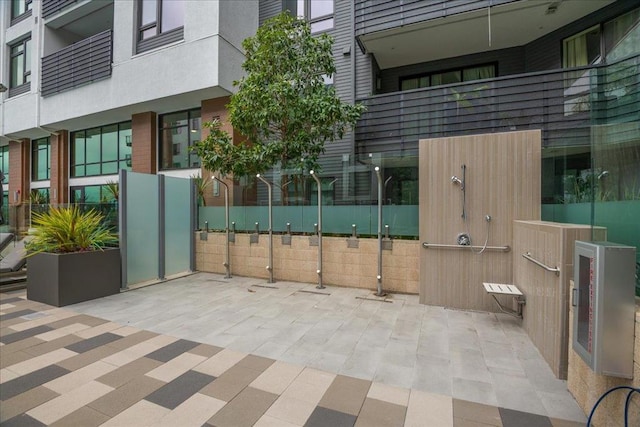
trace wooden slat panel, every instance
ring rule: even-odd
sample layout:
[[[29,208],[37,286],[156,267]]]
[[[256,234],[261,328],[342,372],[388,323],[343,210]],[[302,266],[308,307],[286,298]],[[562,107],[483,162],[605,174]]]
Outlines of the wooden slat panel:
[[[420,240],[432,243],[455,244],[458,233],[469,232],[474,245],[483,245],[487,231],[485,215],[492,215],[488,245],[493,246],[513,245],[513,219],[540,219],[540,204],[541,132],[536,130],[528,131],[420,140]],[[508,253],[486,251],[480,255],[467,250],[422,249],[420,279],[420,302],[426,304],[486,311],[497,311],[493,298],[485,292],[482,283],[512,283],[512,255]],[[466,204],[468,219],[466,223],[462,221],[462,193],[459,186],[451,183],[451,175],[461,176],[461,164],[466,164]],[[506,307],[512,304],[512,297],[498,297]]]

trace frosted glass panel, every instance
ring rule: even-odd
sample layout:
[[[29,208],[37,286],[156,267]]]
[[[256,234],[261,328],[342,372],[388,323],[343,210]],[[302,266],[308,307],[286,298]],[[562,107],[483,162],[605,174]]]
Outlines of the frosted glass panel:
[[[332,234],[351,235],[352,224],[356,224],[358,235],[377,235],[377,205],[367,205],[323,206],[323,233]],[[318,206],[273,206],[273,231],[279,233],[286,231],[286,223],[290,223],[292,232],[297,233],[313,233],[313,225],[318,222]],[[390,236],[418,236],[418,205],[389,205],[383,207],[383,234],[385,224],[390,225]],[[261,206],[237,207],[230,207],[230,223],[235,222],[237,232],[252,232],[255,228],[255,222],[259,222],[261,231],[268,231],[268,207]],[[224,207],[199,207],[199,227],[203,229],[206,220],[210,230],[224,231]]]
[[[190,184],[190,180],[185,178],[165,177],[165,275],[168,276],[181,272],[185,272],[190,269],[191,219]]]
[[[127,173],[126,186],[126,211],[127,227],[126,231],[127,251],[127,285],[134,284],[158,278],[158,247],[159,243],[158,232],[159,225],[158,218],[158,177],[153,175],[134,173]]]

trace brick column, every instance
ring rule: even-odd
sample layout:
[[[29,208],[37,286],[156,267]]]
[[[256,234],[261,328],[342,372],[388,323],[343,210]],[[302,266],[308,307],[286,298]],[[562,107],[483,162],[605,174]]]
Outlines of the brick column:
[[[57,131],[58,135],[52,134],[50,140],[50,204],[56,205],[69,203],[69,169],[70,151],[69,132],[65,130]]]
[[[9,142],[9,192],[8,196],[9,206],[9,224],[18,231],[26,229],[26,212],[25,208],[28,207],[29,201],[31,144],[29,139],[21,139],[21,140]]]
[[[144,113],[136,114],[132,116],[132,171],[135,172],[153,174],[157,173],[157,114],[154,112],[146,112]]]

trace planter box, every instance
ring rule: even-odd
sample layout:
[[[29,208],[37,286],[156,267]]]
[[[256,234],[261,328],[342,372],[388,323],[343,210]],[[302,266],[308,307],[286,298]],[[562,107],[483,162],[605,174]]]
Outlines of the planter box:
[[[119,248],[111,248],[103,251],[96,251],[61,254],[41,253],[29,257],[27,261],[27,299],[59,307],[119,293],[121,282],[121,261]]]

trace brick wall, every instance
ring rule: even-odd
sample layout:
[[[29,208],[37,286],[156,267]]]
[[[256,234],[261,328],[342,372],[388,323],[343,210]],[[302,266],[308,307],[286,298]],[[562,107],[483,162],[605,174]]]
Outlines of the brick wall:
[[[57,131],[57,135],[53,134],[50,138],[50,162],[51,166],[50,173],[50,201],[53,205],[69,203],[69,191],[68,187],[69,175],[69,152],[70,148],[69,141],[69,132],[65,130]]]
[[[348,248],[346,239],[338,237],[323,237],[323,284],[344,286],[376,290],[377,285],[377,239],[359,239],[359,248]],[[275,235],[273,239],[274,279],[280,280],[315,283],[318,279],[316,272],[317,268],[317,246],[310,246],[308,236],[292,236],[290,245],[283,245],[281,235]],[[383,250],[383,290],[416,294],[418,290],[418,280],[420,245],[419,241],[395,240],[391,251]],[[250,234],[235,234],[235,243],[230,243],[231,271],[233,275],[266,278],[270,277],[266,268],[268,262],[268,236],[261,233],[258,244],[250,244]],[[200,233],[196,233],[196,269],[200,271],[224,273],[225,241],[225,233],[207,233],[207,240],[200,240]]]
[[[136,114],[132,116],[132,171],[142,173],[155,174],[157,171],[157,114],[154,112],[146,112],[144,113]]]

